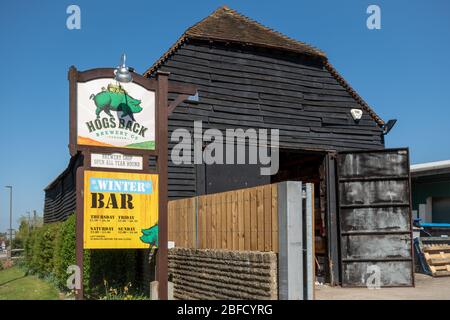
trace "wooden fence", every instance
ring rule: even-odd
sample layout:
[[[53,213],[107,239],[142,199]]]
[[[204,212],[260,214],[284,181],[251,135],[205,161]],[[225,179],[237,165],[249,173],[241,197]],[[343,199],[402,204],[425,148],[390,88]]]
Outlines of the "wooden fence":
[[[216,249],[269,251],[278,252],[278,209],[277,184],[273,184],[251,188],[170,201],[168,205],[169,225],[168,235],[169,241],[174,241],[176,247],[181,247],[205,249],[207,248]]]

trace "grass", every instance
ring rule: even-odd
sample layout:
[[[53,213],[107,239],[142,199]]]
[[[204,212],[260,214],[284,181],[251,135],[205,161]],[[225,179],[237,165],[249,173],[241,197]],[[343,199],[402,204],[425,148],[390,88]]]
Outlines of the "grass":
[[[0,271],[0,300],[56,300],[60,299],[58,290],[49,283],[35,276],[25,275],[25,271],[16,266]]]
[[[124,147],[131,148],[146,149],[151,150],[155,150],[155,141],[144,141],[146,142],[135,143],[127,145]]]

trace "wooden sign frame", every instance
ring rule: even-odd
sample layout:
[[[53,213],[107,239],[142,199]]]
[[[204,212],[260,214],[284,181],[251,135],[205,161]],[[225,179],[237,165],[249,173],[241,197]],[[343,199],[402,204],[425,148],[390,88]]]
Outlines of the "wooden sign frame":
[[[168,296],[168,224],[167,215],[168,193],[168,115],[177,105],[190,96],[196,94],[197,88],[193,85],[168,81],[169,72],[157,72],[155,79],[149,79],[132,72],[133,81],[146,89],[155,92],[155,150],[108,147],[98,146],[79,145],[77,139],[77,83],[103,78],[114,78],[114,68],[98,68],[80,72],[73,66],[69,70],[68,76],[69,84],[69,103],[70,113],[69,126],[70,130],[69,137],[69,147],[70,155],[73,156],[79,153],[83,156],[83,165],[78,168],[76,174],[76,263],[81,270],[80,289],[76,290],[76,299],[83,299],[83,255],[84,209],[84,171],[86,170],[158,174],[159,199],[158,210],[158,239],[157,268],[156,278],[158,282],[158,299],[166,300]],[[132,170],[109,168],[91,168],[91,153],[102,153],[106,154],[119,153],[126,155],[137,155],[143,157],[143,170]],[[180,94],[169,106],[168,102],[168,92]],[[151,169],[149,165],[149,159],[152,155],[156,158],[156,169]]]

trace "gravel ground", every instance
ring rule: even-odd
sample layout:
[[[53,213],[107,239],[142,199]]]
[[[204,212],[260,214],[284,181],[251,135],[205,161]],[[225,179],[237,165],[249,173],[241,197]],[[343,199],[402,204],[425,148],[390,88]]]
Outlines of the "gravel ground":
[[[433,299],[440,300],[450,300],[450,277],[441,277],[433,278],[433,277],[421,274],[415,274],[415,288],[388,288],[374,289],[370,290],[365,288],[349,288],[322,286],[316,286],[315,297],[318,300],[402,300],[429,300]]]

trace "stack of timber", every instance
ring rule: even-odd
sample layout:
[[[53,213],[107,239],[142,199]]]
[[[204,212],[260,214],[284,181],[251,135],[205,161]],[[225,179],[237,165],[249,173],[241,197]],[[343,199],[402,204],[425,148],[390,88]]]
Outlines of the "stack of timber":
[[[441,244],[424,244],[422,249],[424,254],[425,259],[431,272],[434,277],[445,276],[450,276],[450,243]]]

